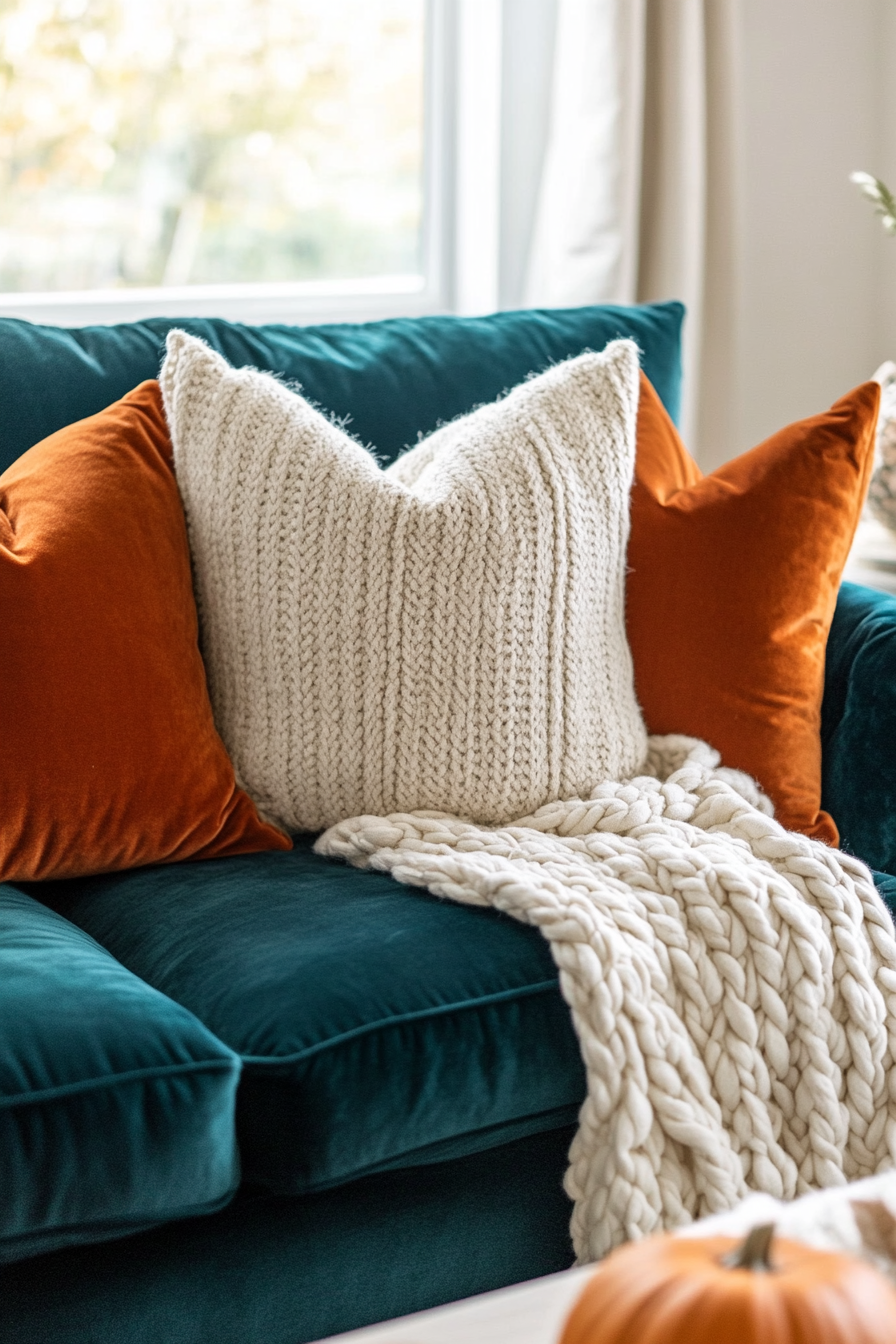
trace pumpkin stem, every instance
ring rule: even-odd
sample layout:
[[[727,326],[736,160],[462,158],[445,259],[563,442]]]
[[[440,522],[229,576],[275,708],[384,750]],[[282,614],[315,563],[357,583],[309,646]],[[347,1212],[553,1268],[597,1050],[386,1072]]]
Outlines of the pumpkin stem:
[[[769,1223],[754,1227],[748,1234],[742,1244],[724,1258],[722,1263],[731,1268],[747,1269],[756,1272],[771,1272],[770,1250],[775,1230],[775,1223]]]

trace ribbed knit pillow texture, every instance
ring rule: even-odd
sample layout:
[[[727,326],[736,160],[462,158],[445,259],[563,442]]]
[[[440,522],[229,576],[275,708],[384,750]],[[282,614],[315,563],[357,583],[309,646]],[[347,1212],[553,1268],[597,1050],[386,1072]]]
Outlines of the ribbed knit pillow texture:
[[[25,453],[0,478],[0,610],[4,629],[0,668],[0,881],[63,878],[191,858],[209,858],[291,846],[287,837],[261,820],[248,796],[237,787],[232,767],[214,724],[199,647],[185,523],[171,461],[171,447],[158,382],[146,382],[104,411],[59,431]]]
[[[638,357],[633,342],[619,341],[551,368],[499,400],[443,427],[384,472],[373,455],[295,392],[253,368],[235,369],[197,338],[173,330],[160,377],[190,541],[201,636],[215,718],[240,780],[265,815],[289,830],[317,831],[351,815],[438,808],[494,824],[508,821],[558,797],[587,796],[600,781],[633,773],[645,758],[646,744],[624,624],[624,576],[638,400]]]
[[[761,444],[705,476],[688,453],[654,389],[642,375],[627,577],[627,629],[634,659],[637,693],[651,733],[683,732],[711,742],[726,763],[755,777],[771,798],[782,825],[836,845],[839,838],[836,820],[821,808],[822,756],[820,728],[826,649],[842,573],[864,501],[872,465],[880,388],[873,381],[857,387],[825,412],[787,426]]]

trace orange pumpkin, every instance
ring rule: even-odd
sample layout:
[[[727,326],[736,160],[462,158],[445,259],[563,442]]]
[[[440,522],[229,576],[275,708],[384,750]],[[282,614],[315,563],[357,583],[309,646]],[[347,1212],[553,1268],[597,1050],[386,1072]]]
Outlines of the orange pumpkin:
[[[566,1322],[560,1344],[896,1344],[896,1291],[884,1276],[866,1262],[845,1255],[819,1251],[802,1244],[781,1240],[771,1247],[774,1225],[754,1229],[743,1243],[727,1237],[692,1239],[659,1236],[628,1245],[612,1253],[589,1281]]]

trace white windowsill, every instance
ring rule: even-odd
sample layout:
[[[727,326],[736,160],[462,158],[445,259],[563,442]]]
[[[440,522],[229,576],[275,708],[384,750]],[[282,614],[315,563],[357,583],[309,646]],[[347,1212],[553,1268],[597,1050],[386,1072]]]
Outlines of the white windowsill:
[[[266,322],[308,323],[365,321],[394,316],[409,316],[438,311],[437,296],[418,274],[337,281],[313,281],[284,284],[216,285],[46,293],[0,294],[0,316],[21,318],[41,324],[75,327],[133,321],[150,317],[222,317],[251,324]]]

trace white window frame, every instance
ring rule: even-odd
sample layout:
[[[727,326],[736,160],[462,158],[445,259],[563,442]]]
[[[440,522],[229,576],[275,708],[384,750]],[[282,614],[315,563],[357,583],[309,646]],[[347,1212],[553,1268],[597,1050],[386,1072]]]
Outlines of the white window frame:
[[[427,0],[424,90],[424,160],[423,275],[271,284],[218,285],[0,294],[0,316],[23,318],[37,323],[72,327],[133,321],[149,317],[221,317],[250,324],[269,322],[310,323],[366,320],[440,312],[487,312],[497,308],[500,190],[502,0]]]

